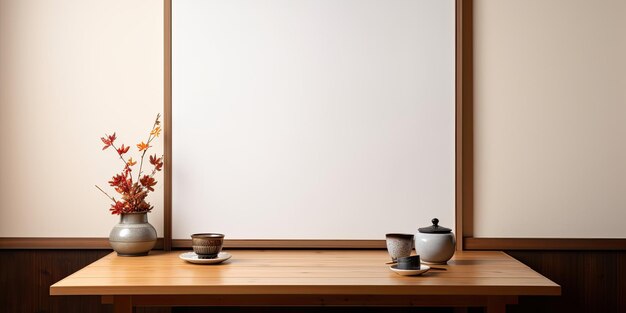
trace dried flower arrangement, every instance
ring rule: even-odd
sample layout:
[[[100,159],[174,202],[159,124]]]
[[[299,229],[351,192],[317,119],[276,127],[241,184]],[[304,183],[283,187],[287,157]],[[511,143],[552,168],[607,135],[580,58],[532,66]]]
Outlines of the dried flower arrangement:
[[[131,156],[127,161],[124,155],[129,152],[130,147],[123,144],[118,148],[115,144],[116,134],[106,135],[101,139],[104,144],[103,151],[112,146],[120,159],[124,164],[124,168],[120,174],[116,174],[108,183],[112,187],[121,195],[121,201],[117,200],[113,197],[109,196],[103,189],[96,185],[97,188],[110,199],[113,203],[110,208],[111,214],[134,213],[150,212],[153,207],[145,199],[150,191],[154,191],[154,187],[157,183],[153,176],[158,172],[162,170],[163,164],[163,156],[159,157],[155,154],[149,156],[149,162],[154,166],[150,175],[145,174],[142,176],[143,163],[146,153],[150,147],[150,143],[159,136],[161,131],[160,122],[160,114],[158,114],[146,142],[143,141],[136,145],[139,151],[142,152],[136,181],[133,181],[132,172],[132,167],[138,163]]]

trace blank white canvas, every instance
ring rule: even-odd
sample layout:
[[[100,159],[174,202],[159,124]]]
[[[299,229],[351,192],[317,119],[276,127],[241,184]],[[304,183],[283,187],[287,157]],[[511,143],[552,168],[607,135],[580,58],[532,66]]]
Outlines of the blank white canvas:
[[[172,161],[173,239],[185,239],[195,232],[221,232],[231,239],[382,239],[387,232],[415,232],[437,216],[446,227],[454,227],[454,118],[454,0],[175,0],[173,4],[173,56]]]

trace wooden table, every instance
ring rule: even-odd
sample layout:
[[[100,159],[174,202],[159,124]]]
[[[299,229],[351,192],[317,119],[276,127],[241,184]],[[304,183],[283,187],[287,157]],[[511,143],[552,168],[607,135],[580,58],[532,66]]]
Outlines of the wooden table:
[[[231,250],[232,259],[220,265],[196,265],[187,263],[177,257],[182,251],[168,252],[153,251],[147,257],[120,257],[112,253],[93,263],[51,286],[50,295],[102,295],[104,303],[114,303],[115,312],[132,312],[134,306],[227,306],[231,305],[262,306],[414,306],[487,307],[488,312],[505,312],[506,304],[516,304],[519,295],[559,295],[561,287],[503,252],[458,252],[443,270],[432,270],[421,276],[410,277],[400,276],[388,269],[388,253],[383,250]]]

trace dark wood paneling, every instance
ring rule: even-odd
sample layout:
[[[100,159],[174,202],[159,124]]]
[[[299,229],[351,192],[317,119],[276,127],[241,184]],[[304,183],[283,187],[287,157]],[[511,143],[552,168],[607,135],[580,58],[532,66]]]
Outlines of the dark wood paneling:
[[[573,250],[577,251],[602,250],[609,250],[626,251],[626,239],[568,239],[546,238],[470,238],[464,238],[464,246],[466,250]]]
[[[110,250],[0,250],[0,312],[111,312],[110,308],[100,304],[100,298],[95,296],[81,297],[49,297],[49,286],[110,252]]]
[[[321,308],[317,307],[218,307],[214,308],[198,307],[180,307],[172,310],[172,313],[198,313],[202,312],[207,313],[244,313],[242,312],[251,313],[315,313],[319,312],[332,313],[419,313],[451,313],[455,311],[450,308],[431,308],[409,307],[325,307]]]
[[[548,312],[626,312],[626,252],[622,251],[507,251],[508,254],[514,257],[543,275],[551,279],[562,287],[562,297],[521,297],[518,305],[509,307],[509,312],[531,312],[535,313]]]
[[[105,313],[112,312],[112,305],[101,305],[101,298],[97,296],[49,296],[49,286],[92,262],[110,253],[112,250],[6,250],[0,250],[0,312],[14,313],[80,313],[84,312],[95,313]],[[146,313],[169,312],[169,308],[143,308],[136,311]]]

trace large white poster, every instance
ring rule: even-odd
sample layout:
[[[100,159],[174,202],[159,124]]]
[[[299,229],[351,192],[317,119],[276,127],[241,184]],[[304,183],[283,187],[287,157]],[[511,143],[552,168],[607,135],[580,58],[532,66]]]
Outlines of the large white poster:
[[[221,232],[231,239],[382,239],[387,232],[415,232],[437,216],[446,227],[454,227],[455,93],[455,9],[453,0],[175,0],[172,9],[173,66],[172,155],[173,239],[188,239],[193,232]]]

